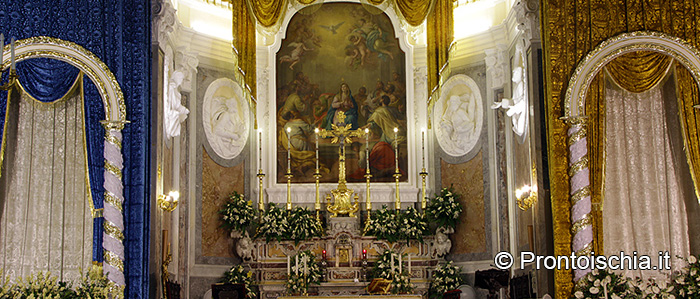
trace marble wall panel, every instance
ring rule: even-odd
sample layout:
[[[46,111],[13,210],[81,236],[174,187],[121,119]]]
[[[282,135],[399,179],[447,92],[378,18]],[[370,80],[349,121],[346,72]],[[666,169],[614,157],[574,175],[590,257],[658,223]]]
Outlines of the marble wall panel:
[[[464,163],[456,164],[450,164],[441,159],[441,182],[443,187],[448,187],[452,186],[454,192],[460,195],[459,201],[463,209],[459,222],[451,239],[453,245],[451,251],[452,254],[458,254],[479,253],[487,251],[486,230],[486,222],[484,194],[484,177],[482,153],[481,151],[472,159]]]
[[[221,227],[222,223],[219,212],[230,194],[235,191],[242,194],[245,194],[245,163],[241,163],[236,166],[230,167],[223,167],[212,160],[205,148],[203,151],[202,194],[202,209],[201,213],[202,229],[202,241],[201,243],[203,256],[225,257],[232,257],[235,255],[233,249],[234,241],[229,236],[229,232]]]

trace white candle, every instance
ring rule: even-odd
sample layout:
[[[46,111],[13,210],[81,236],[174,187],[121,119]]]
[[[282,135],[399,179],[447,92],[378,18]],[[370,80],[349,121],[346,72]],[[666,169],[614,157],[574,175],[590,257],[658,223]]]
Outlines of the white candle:
[[[308,275],[308,265],[307,260],[304,260],[304,274],[307,275]]]
[[[425,128],[422,128],[421,145],[422,165],[422,169],[425,169],[425,143],[424,145],[425,139]]]
[[[606,282],[605,284],[603,284],[604,289],[604,293],[605,299],[608,299],[607,284]]]
[[[259,141],[258,156],[259,157],[258,162],[258,169],[262,170],[262,130],[260,127],[258,130]]]
[[[14,36],[11,40],[11,70],[14,70],[15,68],[15,41]]]
[[[391,271],[393,272],[395,271],[394,260],[394,255],[392,252],[391,257]]]
[[[366,155],[366,173],[370,173],[369,154],[369,129],[367,128],[365,128],[364,133],[365,131],[366,139],[366,151],[365,149]]]
[[[289,127],[286,128],[287,134],[287,143],[288,147],[287,158],[287,173],[291,173],[291,142],[290,138],[291,128]]]
[[[398,159],[398,128],[395,127],[394,130],[395,135],[394,142],[395,164],[395,172],[398,173],[399,173]]]
[[[317,128],[314,129],[315,135],[315,146],[316,164],[316,173],[319,173],[319,133],[319,129]]]
[[[400,254],[398,255],[399,265],[399,273],[403,272],[402,271],[402,254]]]
[[[298,263],[299,261],[299,257],[297,254],[295,257],[295,274],[298,275],[299,273],[299,267]]]
[[[291,265],[290,256],[287,256],[287,275],[288,277],[291,273]]]
[[[411,255],[409,252],[408,257],[408,271],[410,275],[412,269],[411,260]]]

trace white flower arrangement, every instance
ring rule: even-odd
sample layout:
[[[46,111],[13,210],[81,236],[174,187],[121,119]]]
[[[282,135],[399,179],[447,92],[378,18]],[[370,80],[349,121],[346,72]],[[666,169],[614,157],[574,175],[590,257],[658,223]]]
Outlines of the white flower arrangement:
[[[232,266],[229,270],[225,272],[223,277],[222,282],[226,283],[237,284],[244,284],[246,291],[246,298],[252,299],[257,298],[257,293],[255,290],[254,285],[255,283],[252,271],[246,271],[242,265],[235,265],[237,266]]]
[[[274,239],[280,241],[284,239],[288,239],[287,235],[288,233],[289,223],[284,212],[273,203],[270,203],[269,207],[263,215],[262,220],[258,227],[258,229],[255,238],[264,238],[268,242]]]
[[[385,250],[378,258],[374,265],[372,273],[374,278],[383,278],[391,281],[391,292],[394,294],[402,294],[411,293],[415,287],[410,280],[410,273],[404,268],[399,266],[399,262],[398,253],[391,250]],[[402,255],[402,260],[405,260],[406,255]],[[392,268],[392,255],[393,257],[394,264]]]
[[[411,207],[404,211],[397,213],[396,210],[390,209],[383,205],[382,208],[372,214],[371,221],[364,235],[373,235],[378,239],[393,242],[401,240],[409,240],[414,239],[422,241],[423,236],[427,230],[427,223],[423,215]]]
[[[432,279],[430,285],[430,290],[431,298],[442,298],[443,294],[449,291],[454,290],[464,283],[461,274],[461,267],[457,267],[453,265],[452,261],[442,264],[438,264],[432,273]]]
[[[291,261],[299,261],[298,264],[291,265],[290,274],[285,285],[288,294],[301,294],[304,292],[308,292],[309,285],[317,285],[321,283],[322,272],[320,266],[316,263],[314,255],[308,250],[304,251],[300,251],[296,256],[290,258]]]
[[[29,276],[25,278],[19,278],[17,282],[12,285],[7,278],[0,286],[0,298],[27,299],[39,298],[54,299],[69,299],[88,298],[97,299],[116,298],[118,293],[119,288],[111,282],[99,271],[95,268],[88,273],[82,275],[80,283],[74,289],[70,282],[59,281],[57,277],[52,276],[50,272],[40,272]]]
[[[435,222],[438,227],[455,228],[459,221],[459,217],[462,212],[462,208],[458,200],[459,196],[451,191],[453,190],[444,187],[440,192],[441,193],[430,200],[427,207],[427,214],[431,222]]]
[[[407,211],[404,211],[398,219],[400,223],[399,226],[399,232],[400,238],[405,240],[416,239],[422,241],[423,236],[427,230],[427,223],[424,218],[423,214],[419,213],[417,210],[412,207],[408,207]]]
[[[244,232],[246,228],[250,226],[255,217],[255,211],[250,200],[245,200],[244,195],[233,192],[229,197],[228,201],[219,212],[224,226],[232,231],[236,231],[240,233]]]
[[[580,280],[571,297],[579,299],[606,298],[618,299],[625,298],[653,299],[660,298],[668,299],[693,298],[700,298],[700,264],[695,256],[691,256],[687,258],[680,258],[689,264],[680,271],[669,276],[669,279],[650,279],[644,280],[640,278],[630,278],[604,270],[594,270],[585,277]]]
[[[394,242],[400,239],[397,213],[392,209],[388,209],[386,205],[383,205],[382,208],[372,213],[371,220],[367,230],[365,231],[365,235],[369,235],[374,236],[381,240],[386,240],[390,242]]]
[[[314,212],[302,207],[296,207],[289,212],[288,219],[289,226],[288,227],[288,235],[297,245],[300,241],[312,239],[314,237],[321,237],[323,230],[320,224],[315,218]]]

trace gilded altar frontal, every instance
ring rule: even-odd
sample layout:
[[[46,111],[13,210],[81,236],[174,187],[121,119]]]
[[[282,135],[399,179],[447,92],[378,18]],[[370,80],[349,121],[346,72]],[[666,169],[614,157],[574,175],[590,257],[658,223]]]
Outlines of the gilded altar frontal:
[[[285,183],[288,149],[291,157],[292,183],[314,183],[316,139],[314,128],[330,130],[332,125],[339,123],[339,111],[346,114],[345,124],[350,124],[352,130],[369,128],[369,145],[366,138],[356,138],[346,145],[346,169],[348,182],[363,182],[366,166],[365,147],[369,146],[369,163],[374,182],[392,182],[395,170],[394,147],[398,145],[398,160],[400,171],[404,173],[408,165],[406,138],[406,93],[405,54],[401,49],[391,21],[385,13],[375,8],[357,3],[328,3],[321,5],[310,5],[300,10],[290,20],[276,58],[277,182]],[[338,182],[339,145],[330,143],[330,139],[318,138],[320,183]],[[408,181],[405,174],[400,181]],[[399,128],[398,133],[394,133],[394,128]]]

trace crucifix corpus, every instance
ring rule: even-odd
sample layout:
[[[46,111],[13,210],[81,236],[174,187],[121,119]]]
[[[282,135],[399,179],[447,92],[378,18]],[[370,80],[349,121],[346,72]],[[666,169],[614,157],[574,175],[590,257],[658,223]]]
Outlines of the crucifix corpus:
[[[365,132],[361,130],[351,130],[352,124],[345,124],[345,113],[341,111],[338,114],[339,124],[331,124],[331,130],[322,129],[319,133],[320,137],[325,138],[332,138],[331,143],[340,143],[339,152],[339,179],[337,189],[332,190],[326,197],[327,203],[327,210],[333,214],[332,217],[340,215],[346,215],[349,217],[355,217],[354,213],[359,210],[359,199],[357,194],[354,195],[354,203],[351,203],[354,191],[347,188],[346,181],[345,152],[345,147],[346,143],[351,143],[352,137],[360,137],[364,136]],[[331,204],[331,193],[335,203]]]

